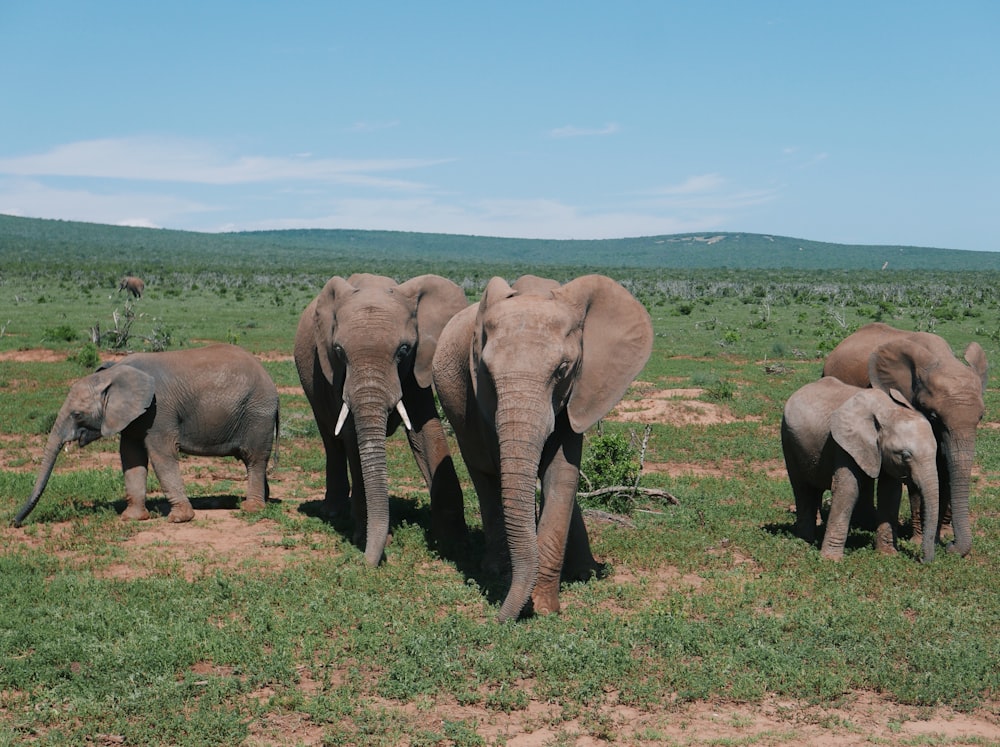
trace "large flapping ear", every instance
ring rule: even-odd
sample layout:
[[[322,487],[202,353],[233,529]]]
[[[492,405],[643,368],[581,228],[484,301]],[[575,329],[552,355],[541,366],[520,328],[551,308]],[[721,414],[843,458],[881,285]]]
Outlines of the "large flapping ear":
[[[149,408],[155,394],[155,379],[145,372],[126,364],[118,364],[94,375],[96,388],[102,394],[104,415],[101,426],[101,435],[107,437],[120,432]]]
[[[846,451],[869,477],[877,478],[881,470],[881,450],[878,440],[878,430],[879,426],[876,412],[879,405],[878,399],[887,397],[881,390],[867,389],[854,395],[832,413],[830,424],[831,434],[837,444]]]
[[[601,275],[587,275],[574,280],[551,292],[554,298],[579,307],[583,324],[582,357],[567,407],[570,424],[575,432],[582,433],[592,426],[618,403],[633,380],[646,364],[652,349],[653,332],[650,317],[644,306],[616,281]]]
[[[337,275],[329,279],[317,297],[313,320],[315,340],[317,348],[317,355],[324,376],[332,386],[335,374],[334,362],[330,358],[332,351],[333,338],[336,327],[336,310],[346,297],[358,290],[355,286]]]
[[[923,346],[906,339],[899,339],[883,344],[874,350],[869,359],[869,379],[873,387],[888,393],[890,389],[895,388],[909,401],[913,402],[922,382],[927,382],[927,372],[938,364],[938,360],[933,353]]]
[[[429,387],[432,382],[432,363],[439,335],[446,324],[455,315],[469,305],[464,292],[457,284],[445,278],[430,273],[414,278],[399,285],[395,292],[414,299],[416,311],[418,341],[413,372],[417,383],[422,387]]]
[[[976,342],[971,342],[967,347],[964,354],[965,359],[980,378],[982,386],[982,392],[985,393],[988,381],[988,365],[983,348]]]

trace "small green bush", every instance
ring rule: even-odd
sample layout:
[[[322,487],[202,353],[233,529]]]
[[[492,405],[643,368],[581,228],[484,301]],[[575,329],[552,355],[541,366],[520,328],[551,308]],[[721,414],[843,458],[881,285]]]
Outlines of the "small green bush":
[[[581,465],[581,470],[586,479],[584,483],[588,492],[618,486],[630,488],[637,482],[640,467],[636,450],[627,438],[621,434],[599,434],[589,440],[588,448]],[[633,499],[629,490],[601,495],[590,500],[590,505],[616,513],[627,514],[631,512]]]
[[[79,334],[74,328],[67,324],[64,324],[57,327],[51,328],[46,328],[43,333],[43,341],[48,342],[73,342],[79,339]]]
[[[94,369],[98,367],[101,362],[97,347],[94,343],[88,341],[72,359],[82,367],[88,369]]]

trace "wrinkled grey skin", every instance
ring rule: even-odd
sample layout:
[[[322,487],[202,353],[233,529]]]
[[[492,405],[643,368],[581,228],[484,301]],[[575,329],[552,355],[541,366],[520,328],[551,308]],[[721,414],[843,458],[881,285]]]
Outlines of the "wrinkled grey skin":
[[[139,298],[142,296],[144,289],[144,281],[140,278],[133,276],[126,276],[121,279],[119,286],[119,291],[124,290],[126,291],[135,298]]]
[[[276,386],[256,358],[237,346],[221,344],[190,350],[132,354],[74,383],[51,429],[33,493],[13,522],[19,527],[42,495],[62,446],[75,440],[82,447],[99,438],[120,434],[120,453],[128,504],[121,518],[141,521],[150,518],[145,505],[148,466],[150,462],[171,506],[168,518],[172,522],[190,521],[195,513],[186,495],[178,461],[178,453],[206,456],[232,456],[242,460],[248,472],[248,486],[243,508],[248,511],[263,510],[268,492],[266,469],[278,427],[279,403]]]
[[[332,277],[300,317],[293,354],[302,386],[312,408],[326,450],[326,488],[324,513],[334,517],[352,513],[355,522],[354,543],[365,548],[365,559],[372,566],[380,564],[389,533],[389,498],[385,443],[407,414],[407,438],[430,493],[433,537],[440,545],[461,545],[466,535],[463,496],[431,389],[431,363],[440,331],[454,314],[468,306],[464,292],[453,282],[435,275],[424,275],[399,284],[390,278],[358,273],[348,278]]]
[[[517,618],[531,599],[535,613],[558,612],[560,577],[588,578],[596,569],[579,506],[576,501],[583,433],[614,407],[646,362],[652,349],[652,328],[648,312],[621,285],[606,277],[592,274],[564,284],[525,275],[511,286],[498,276],[490,281],[479,303],[456,315],[442,332],[434,362],[434,381],[443,409],[453,427],[479,498],[486,538],[486,567],[501,572],[510,563],[511,583],[498,615],[501,621]],[[536,527],[536,481],[541,478],[542,504]]]
[[[854,386],[871,386],[886,391],[894,387],[930,420],[938,445],[938,469],[940,484],[941,520],[950,516],[954,531],[954,542],[948,545],[948,550],[966,556],[972,549],[972,534],[970,520],[970,486],[978,424],[985,413],[984,396],[988,378],[988,366],[984,351],[978,343],[971,342],[964,352],[965,363],[958,360],[945,340],[935,334],[902,331],[881,323],[874,323],[863,327],[840,343],[828,356],[823,369],[824,376],[834,376]],[[919,538],[930,524],[931,534],[937,535],[941,526],[922,521],[916,501],[911,500],[915,539]]]
[[[879,487],[876,547],[881,553],[895,553],[901,484],[906,484],[911,496],[922,504],[923,515],[936,524],[939,510],[939,488],[936,464],[937,444],[930,423],[894,388],[889,394],[877,389],[854,387],[829,376],[799,388],[787,401],[781,425],[781,437],[786,466],[795,497],[798,535],[810,543],[814,540],[817,513],[824,490],[831,489],[832,498],[821,554],[836,561],[842,558],[852,512],[861,496],[871,498],[876,477]],[[934,559],[935,536],[927,532],[922,539],[922,558],[925,563]]]

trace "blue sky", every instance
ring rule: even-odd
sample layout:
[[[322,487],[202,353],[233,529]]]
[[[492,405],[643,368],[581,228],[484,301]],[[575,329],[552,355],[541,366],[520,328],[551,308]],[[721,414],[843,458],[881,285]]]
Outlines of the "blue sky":
[[[990,0],[821,2],[756,0],[573,2],[304,2],[3,0],[0,11],[0,214],[208,231],[296,228],[357,228],[541,238],[610,238],[684,232],[744,231],[846,243],[902,244],[1000,251],[1000,3]]]

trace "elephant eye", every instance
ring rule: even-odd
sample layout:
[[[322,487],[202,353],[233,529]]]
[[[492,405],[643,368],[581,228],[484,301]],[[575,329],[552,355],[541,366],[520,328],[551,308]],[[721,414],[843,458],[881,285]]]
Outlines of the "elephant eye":
[[[569,361],[563,361],[557,366],[555,373],[555,377],[560,380],[566,378],[570,370],[570,365],[571,365]]]
[[[335,356],[342,361],[346,361],[346,354],[342,346],[338,343],[333,343],[332,350]]]
[[[397,361],[401,361],[408,357],[412,349],[410,345],[406,343],[402,343],[397,350],[396,357]]]

